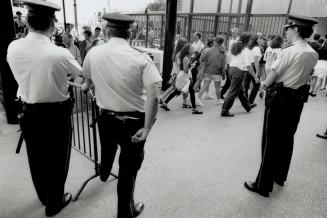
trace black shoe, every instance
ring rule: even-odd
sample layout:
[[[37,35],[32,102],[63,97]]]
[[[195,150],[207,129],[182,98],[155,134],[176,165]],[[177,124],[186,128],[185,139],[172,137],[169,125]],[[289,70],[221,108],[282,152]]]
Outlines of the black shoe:
[[[65,193],[64,196],[64,201],[60,207],[56,209],[52,210],[49,210],[47,207],[45,211],[47,217],[51,217],[56,215],[57,214],[64,208],[72,201],[72,194],[70,193]]]
[[[203,112],[199,111],[195,109],[196,110],[192,110],[192,114],[203,114]]]
[[[143,212],[145,204],[144,206],[144,203],[140,202],[136,204],[133,212],[133,217],[137,217],[138,216]]]
[[[316,136],[320,138],[327,139],[327,134],[323,133],[324,134],[318,134],[320,133],[316,134]]]
[[[279,181],[275,180],[275,183],[280,186],[284,186],[284,181]]]
[[[162,104],[161,106],[160,104],[160,107],[167,111],[171,111],[170,110],[167,106],[166,104]]]
[[[257,104],[255,103],[251,104],[250,103],[250,107],[251,109],[257,106]]]
[[[309,95],[313,97],[316,97],[317,94],[313,93],[314,92],[309,92]]]
[[[221,115],[223,117],[234,117],[234,114],[232,114],[228,112],[222,112]]]
[[[264,191],[260,190],[259,189],[257,186],[258,185],[254,182],[245,182],[244,184],[245,188],[249,190],[250,191],[254,192],[260,195],[265,197],[269,197],[269,192]]]

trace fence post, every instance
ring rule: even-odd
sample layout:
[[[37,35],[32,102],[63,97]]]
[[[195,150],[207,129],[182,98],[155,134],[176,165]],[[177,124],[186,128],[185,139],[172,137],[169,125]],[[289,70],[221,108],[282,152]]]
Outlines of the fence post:
[[[219,21],[219,14],[221,10],[221,6],[222,0],[218,0],[217,10],[217,14],[215,15],[214,28],[214,36],[218,35],[217,34],[218,27]]]
[[[163,42],[162,38],[163,40],[163,19],[164,15],[161,15],[160,26],[160,49],[164,48],[163,47],[162,40]]]
[[[2,88],[4,104],[7,119],[7,123],[12,124],[18,124],[17,113],[17,108],[15,102],[16,95],[18,86],[10,68],[6,60],[7,54],[7,50],[8,46],[15,37],[15,31],[11,0],[3,0],[0,4],[2,9],[0,15],[2,23],[2,30],[0,36],[0,69]]]
[[[249,31],[249,27],[251,14],[253,2],[253,0],[248,0],[246,10],[245,22],[244,29],[245,31]]]
[[[149,26],[149,16],[147,12],[146,15],[146,29],[145,44],[146,49],[148,46],[148,40]]]
[[[191,0],[190,6],[190,10],[188,22],[188,41],[191,42],[192,26],[192,20],[194,5],[194,0]]]
[[[162,77],[163,77],[162,88],[163,91],[167,89],[168,87],[168,82],[170,78],[170,75],[172,67],[172,56],[174,49],[175,36],[176,30],[177,8],[177,1],[175,0],[167,0],[166,9],[166,16],[165,29],[164,50],[163,68]]]

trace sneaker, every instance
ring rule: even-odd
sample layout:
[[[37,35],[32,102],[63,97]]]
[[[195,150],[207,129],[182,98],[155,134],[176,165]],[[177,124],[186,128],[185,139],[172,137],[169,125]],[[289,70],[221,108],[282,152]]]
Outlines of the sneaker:
[[[192,112],[192,114],[202,114],[204,113],[196,109],[193,109]]]
[[[205,100],[212,100],[216,98],[208,94],[205,95]]]

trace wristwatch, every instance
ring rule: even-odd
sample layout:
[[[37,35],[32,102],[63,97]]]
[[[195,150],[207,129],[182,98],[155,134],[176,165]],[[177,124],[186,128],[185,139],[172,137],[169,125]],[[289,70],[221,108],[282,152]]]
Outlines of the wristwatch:
[[[267,86],[265,84],[261,84],[261,89],[263,90],[267,90]]]

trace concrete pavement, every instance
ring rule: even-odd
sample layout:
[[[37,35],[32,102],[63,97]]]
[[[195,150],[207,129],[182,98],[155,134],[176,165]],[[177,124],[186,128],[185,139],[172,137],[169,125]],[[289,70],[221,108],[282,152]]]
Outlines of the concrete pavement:
[[[223,118],[219,116],[221,107],[213,101],[205,101],[206,105],[202,108],[204,115],[192,115],[190,110],[181,108],[181,99],[176,97],[170,105],[171,111],[167,112],[160,110],[156,124],[149,137],[146,146],[146,153],[144,162],[138,176],[135,194],[136,201],[143,201],[146,205],[142,218],[197,218],[238,217],[309,217],[327,217],[326,203],[327,199],[327,141],[316,137],[315,133],[325,131],[327,123],[327,97],[320,96],[311,99],[305,106],[295,139],[294,153],[288,180],[283,188],[276,186],[271,198],[264,198],[249,192],[243,186],[243,181],[254,179],[260,164],[260,146],[263,115],[263,100],[257,99],[258,105],[251,113],[245,113],[238,101],[231,111],[237,114],[234,118]],[[5,125],[3,113],[0,120],[0,218],[12,218],[29,217],[33,218],[44,217],[44,209],[37,199],[31,180],[24,145],[20,155],[14,154],[19,134],[17,132],[18,126]],[[115,217],[117,200],[116,195],[117,180],[113,180],[103,183],[97,178],[88,185],[77,202],[72,203],[57,216],[64,218]],[[93,173],[93,164],[73,150],[66,190],[75,193],[84,180]],[[117,172],[117,160],[113,171]]]

